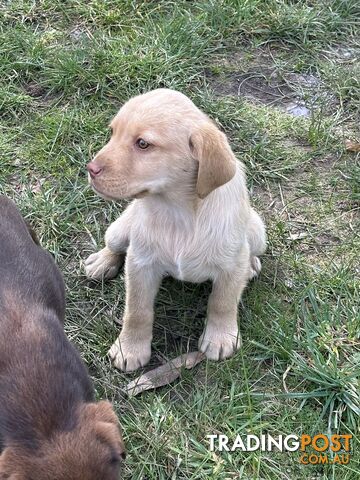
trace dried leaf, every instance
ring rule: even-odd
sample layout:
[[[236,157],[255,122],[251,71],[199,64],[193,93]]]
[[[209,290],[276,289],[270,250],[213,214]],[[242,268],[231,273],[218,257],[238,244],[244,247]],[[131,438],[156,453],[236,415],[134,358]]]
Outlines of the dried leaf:
[[[31,192],[37,194],[35,193],[40,193],[43,185],[46,180],[46,178],[38,178],[40,179],[35,179],[35,182],[30,185],[30,190]]]
[[[167,385],[177,379],[181,373],[181,368],[185,367],[185,368],[190,369],[194,367],[203,360],[205,359],[205,355],[201,352],[195,351],[184,354],[136,378],[127,385],[125,389],[129,396],[135,396],[147,390],[156,388]]]
[[[350,140],[346,140],[345,143],[345,147],[347,151],[356,152],[360,152],[360,144],[359,142],[355,142]]]

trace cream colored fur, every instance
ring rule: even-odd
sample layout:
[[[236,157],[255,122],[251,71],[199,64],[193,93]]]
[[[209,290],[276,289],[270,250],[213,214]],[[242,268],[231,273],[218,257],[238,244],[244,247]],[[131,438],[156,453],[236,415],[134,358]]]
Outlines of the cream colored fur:
[[[146,364],[150,360],[155,297],[162,279],[166,274],[183,281],[198,282],[212,280],[213,286],[209,299],[205,329],[199,340],[199,347],[209,359],[217,360],[231,356],[240,346],[237,309],[242,292],[249,280],[259,273],[261,266],[258,256],[264,252],[266,240],[264,223],[250,206],[243,167],[235,158],[225,136],[207,116],[182,94],[171,90],[159,89],[134,98],[124,105],[112,122],[113,135],[108,143],[89,165],[102,171],[89,179],[95,191],[106,198],[117,199],[128,197],[136,198],[108,229],[105,236],[105,248],[90,256],[85,263],[86,273],[91,278],[110,278],[116,275],[122,257],[125,252],[126,300],[122,331],[109,353],[116,367],[128,372]],[[136,142],[140,137],[151,145],[142,151]]]

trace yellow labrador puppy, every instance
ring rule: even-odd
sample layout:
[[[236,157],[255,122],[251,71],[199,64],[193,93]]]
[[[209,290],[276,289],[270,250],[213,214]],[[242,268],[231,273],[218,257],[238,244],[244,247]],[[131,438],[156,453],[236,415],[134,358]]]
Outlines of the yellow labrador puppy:
[[[210,359],[219,360],[230,356],[241,346],[237,318],[237,308],[243,290],[250,279],[259,273],[261,266],[258,256],[264,252],[266,243],[265,227],[259,216],[250,206],[243,165],[235,158],[226,137],[208,117],[196,107],[190,99],[175,90],[158,89],[128,100],[111,122],[112,137],[87,166],[91,186],[102,198],[115,200],[130,197],[135,199],[105,233],[105,248],[91,255],[84,263],[88,277],[96,279],[114,277],[117,273],[123,256],[126,251],[126,302],[122,331],[109,353],[116,367],[122,370],[131,371],[145,365],[150,359],[154,311],[154,300],[163,277],[169,275],[184,281],[201,282],[211,279],[213,286],[208,305],[206,326],[199,340],[199,348]]]

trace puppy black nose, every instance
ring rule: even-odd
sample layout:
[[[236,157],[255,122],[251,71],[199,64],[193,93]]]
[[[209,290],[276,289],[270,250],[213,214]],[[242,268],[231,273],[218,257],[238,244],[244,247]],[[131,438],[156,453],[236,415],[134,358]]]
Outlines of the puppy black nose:
[[[101,173],[103,169],[97,164],[95,162],[91,162],[87,164],[87,169],[91,177],[93,178],[97,176]]]

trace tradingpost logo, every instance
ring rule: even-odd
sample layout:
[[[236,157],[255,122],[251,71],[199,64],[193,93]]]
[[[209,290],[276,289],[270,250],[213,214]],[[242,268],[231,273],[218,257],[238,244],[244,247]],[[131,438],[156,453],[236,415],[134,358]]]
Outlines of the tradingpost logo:
[[[210,445],[210,451],[224,451],[233,452],[238,450],[248,452],[259,450],[265,452],[277,451],[284,452],[292,452],[299,451],[299,462],[304,465],[323,464],[349,464],[351,457],[351,446],[352,434],[336,434],[329,436],[320,433],[312,436],[305,434],[299,436],[294,434],[273,436],[269,434],[256,435],[250,434],[242,436],[238,434],[234,439],[230,439],[227,435],[219,434],[207,435]]]

